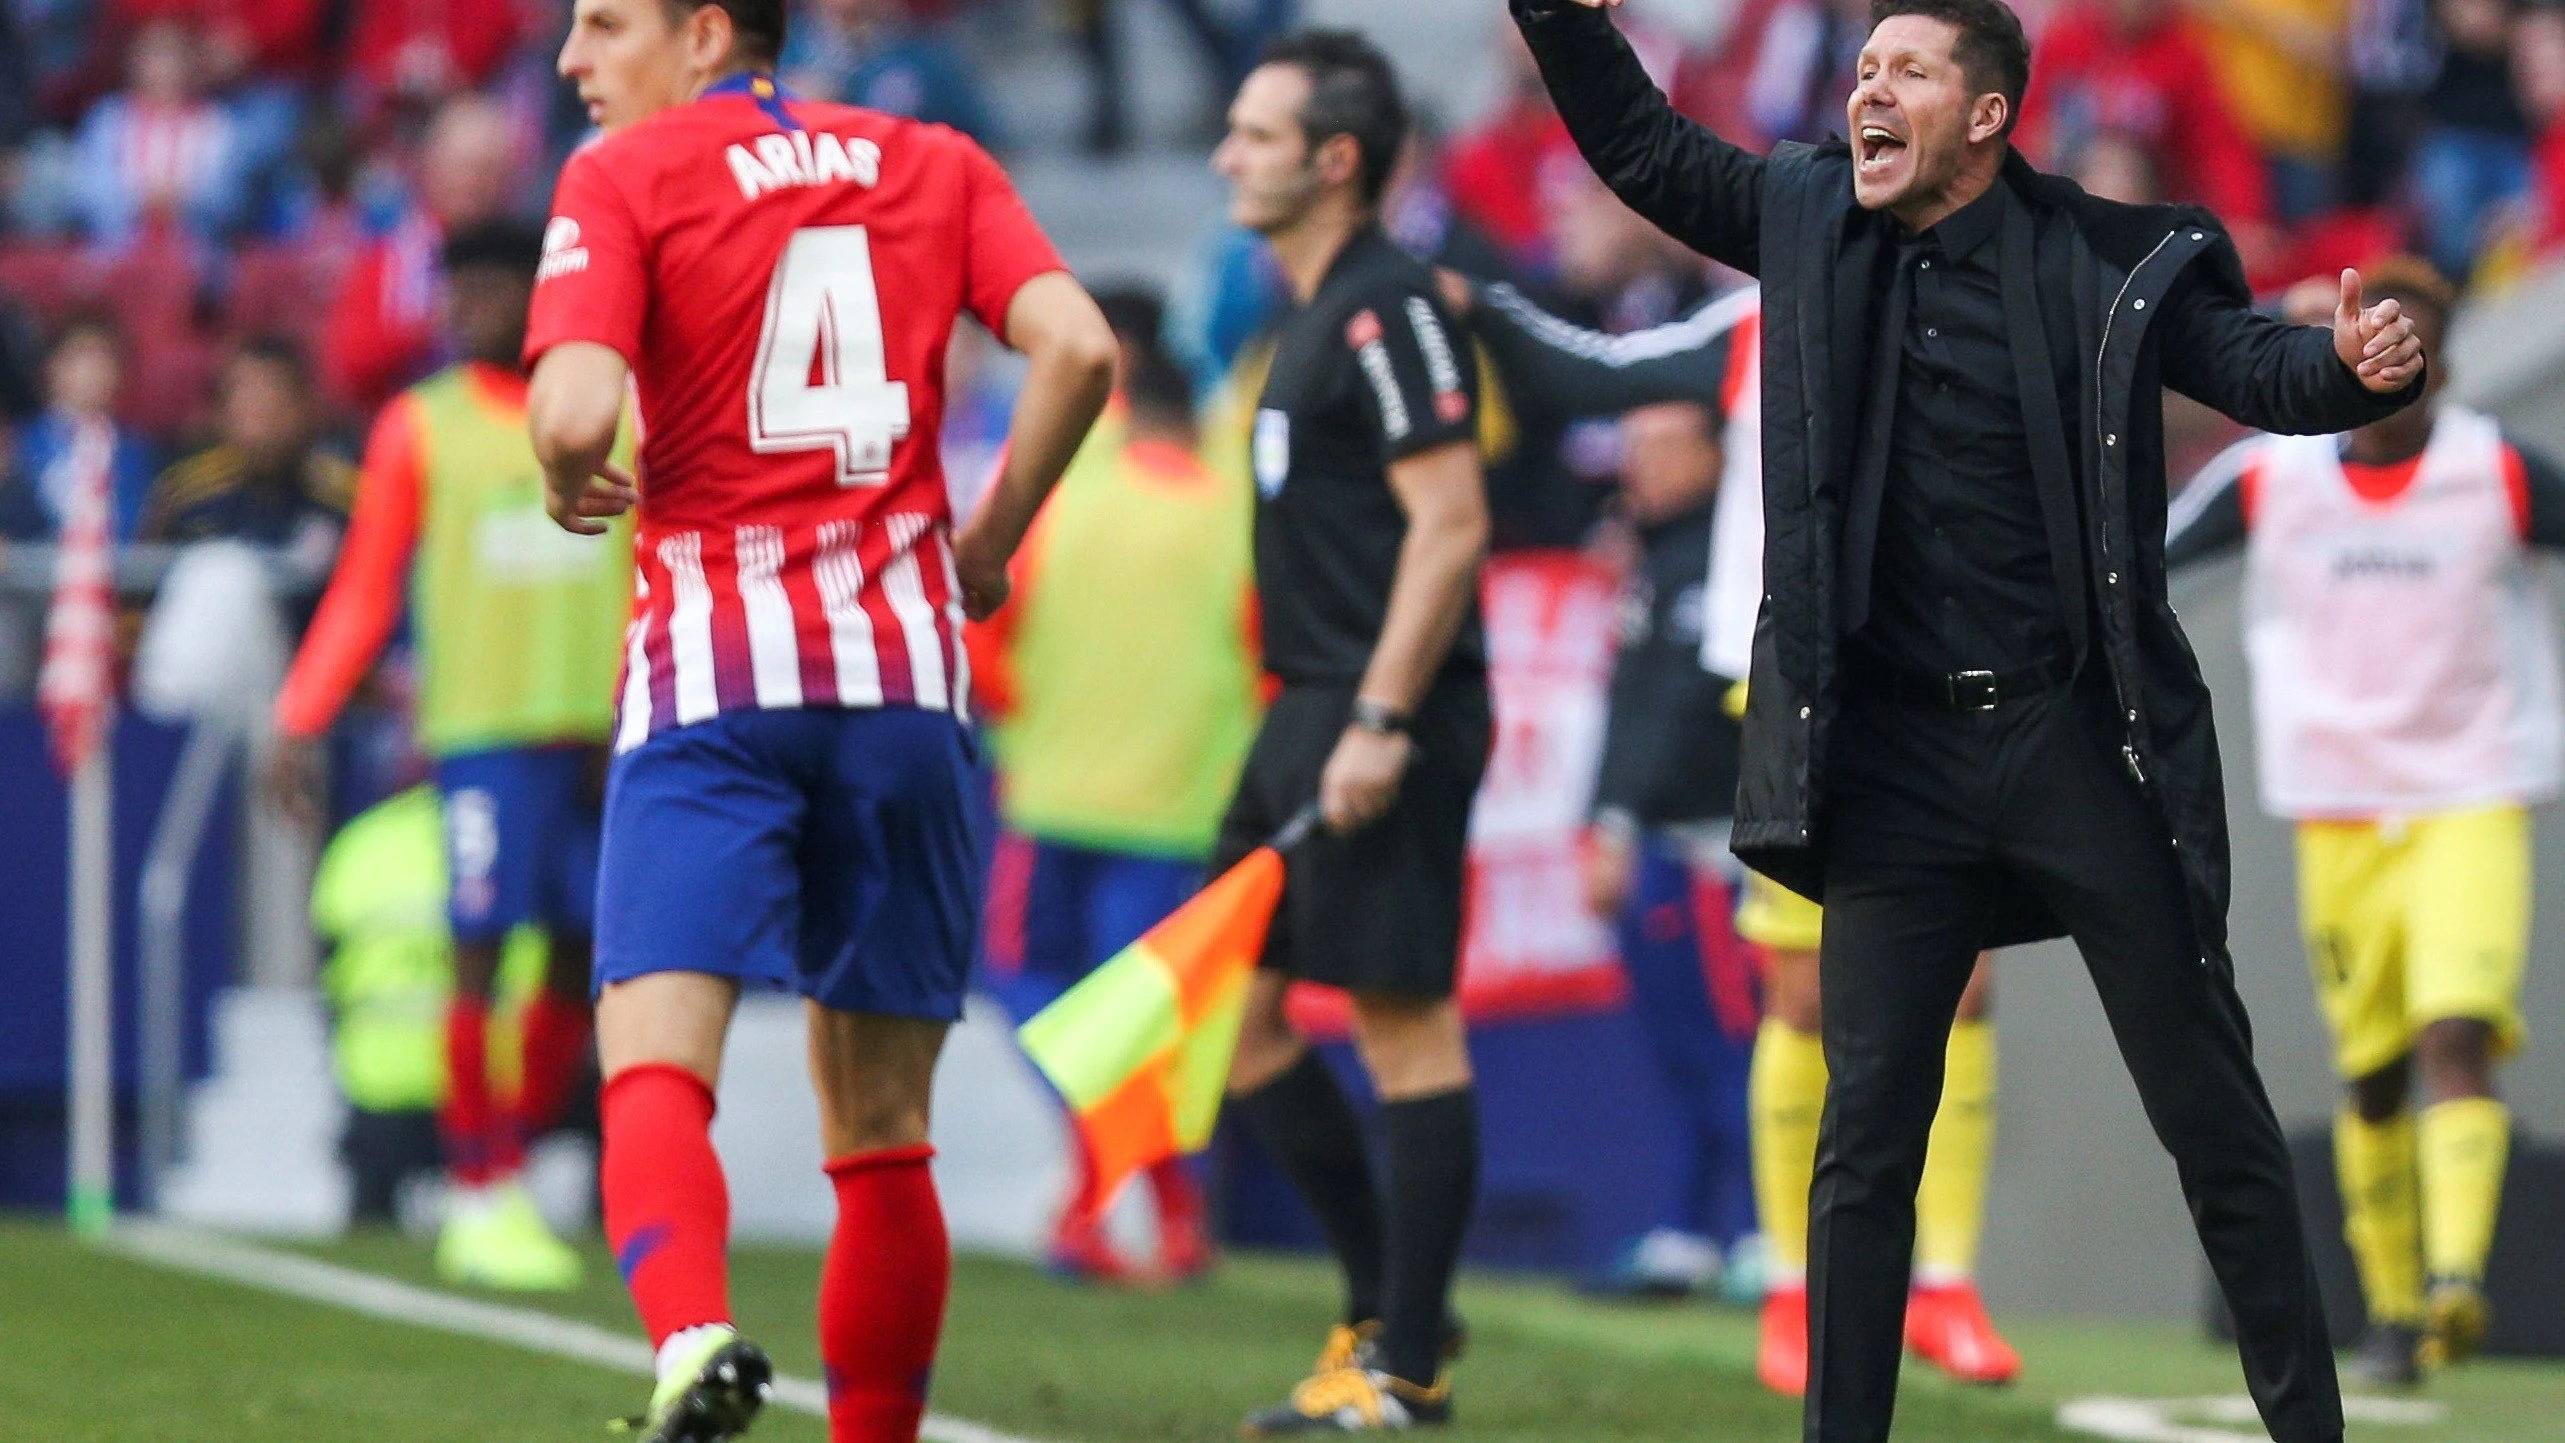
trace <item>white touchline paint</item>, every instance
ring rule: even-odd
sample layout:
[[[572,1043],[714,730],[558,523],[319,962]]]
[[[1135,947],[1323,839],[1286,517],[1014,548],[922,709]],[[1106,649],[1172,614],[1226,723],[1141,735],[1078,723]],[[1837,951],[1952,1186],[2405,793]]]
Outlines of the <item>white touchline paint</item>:
[[[2055,1417],[2059,1427],[2121,1443],[2267,1443],[2267,1435],[2255,1426],[2251,1432],[2180,1421],[2185,1416],[2222,1424],[2256,1425],[2258,1416],[2251,1399],[2240,1396],[2148,1400],[2101,1397],[2078,1400],[2061,1405]],[[2353,1396],[2343,1399],[2347,1421],[2394,1426],[2428,1426],[2442,1421],[2446,1409],[2437,1402]]]
[[[103,1242],[107,1249],[144,1262],[308,1300],[378,1318],[501,1343],[645,1377],[654,1373],[653,1351],[645,1340],[574,1320],[437,1291],[203,1231],[144,1221],[120,1221]],[[969,1420],[930,1413],[920,1431],[924,1443],[1037,1443]],[[827,1412],[825,1389],[819,1381],[777,1374],[770,1401],[794,1411],[824,1418]]]

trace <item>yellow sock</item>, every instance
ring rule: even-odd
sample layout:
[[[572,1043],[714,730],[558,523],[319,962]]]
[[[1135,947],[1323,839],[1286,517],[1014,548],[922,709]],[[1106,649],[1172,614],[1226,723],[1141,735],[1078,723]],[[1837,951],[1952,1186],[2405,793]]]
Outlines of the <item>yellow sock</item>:
[[[2417,1129],[2425,1259],[2431,1277],[2481,1284],[2497,1215],[2508,1150],[2512,1115],[2502,1103],[2489,1098],[2465,1098],[2432,1105],[2420,1113]]]
[[[1943,1094],[1929,1135],[1928,1152],[1918,1191],[1915,1260],[1918,1280],[1928,1284],[1954,1283],[1972,1278],[1978,1253],[1994,1139],[1997,1060],[1993,1023],[1978,1020],[1956,1022],[1948,1040]]]
[[[1795,1280],[1804,1276],[1807,1262],[1810,1194],[1828,1073],[1819,1037],[1795,1030],[1776,1019],[1765,1019],[1758,1033],[1749,1079],[1749,1109],[1755,1188],[1771,1269],[1778,1279]]]
[[[2416,1125],[2410,1113],[2399,1113],[2385,1122],[2369,1123],[2347,1108],[2338,1113],[2333,1130],[2338,1179],[2345,1217],[2345,1237],[2356,1262],[2372,1321],[2417,1326],[2422,1318],[2421,1208],[2417,1185]]]

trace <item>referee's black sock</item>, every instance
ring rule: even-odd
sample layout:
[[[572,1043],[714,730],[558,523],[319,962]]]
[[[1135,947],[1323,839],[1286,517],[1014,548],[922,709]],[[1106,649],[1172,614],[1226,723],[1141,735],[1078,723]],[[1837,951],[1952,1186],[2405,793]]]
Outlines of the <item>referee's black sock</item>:
[[[1294,1065],[1256,1090],[1235,1097],[1235,1105],[1315,1214],[1342,1269],[1347,1287],[1348,1324],[1382,1317],[1383,1235],[1380,1200],[1360,1121],[1335,1076],[1315,1051],[1306,1051]]]
[[[1447,1337],[1451,1285],[1478,1188],[1479,1126],[1473,1087],[1466,1087],[1382,1104],[1380,1112],[1385,1137],[1388,1180],[1388,1266],[1381,1350],[1387,1370],[1402,1380],[1430,1388],[1437,1381]]]

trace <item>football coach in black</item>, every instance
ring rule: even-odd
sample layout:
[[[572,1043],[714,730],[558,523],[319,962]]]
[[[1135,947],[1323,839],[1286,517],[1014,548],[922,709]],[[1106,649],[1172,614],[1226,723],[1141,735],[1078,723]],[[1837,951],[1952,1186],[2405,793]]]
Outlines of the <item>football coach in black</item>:
[[[2223,790],[2208,691],[2165,595],[2161,388],[2170,387],[2266,431],[2325,434],[2373,422],[2419,396],[2425,358],[2393,300],[2365,310],[2350,272],[2331,328],[2286,326],[2253,310],[2233,244],[2206,211],[2106,203],[2029,166],[2008,145],[2030,64],[2021,23],[1999,0],[1876,0],[1841,140],[1754,156],[1679,116],[1656,90],[1604,12],[1619,0],[1510,0],[1561,114],[1596,173],[1632,208],[1703,254],[1762,278],[1767,553],[1733,843],[1743,860],[1828,907],[1822,954],[1825,1052],[1833,1075],[1812,1199],[1810,1443],[1874,1443],[1889,1436],[1918,1184],[1951,1019],[1977,950],[2067,934],[2078,943],[2235,1318],[2248,1387],[2278,1443],[2332,1443],[2343,1436],[2340,1400],[2281,1131],[2260,1083],[2224,937],[2229,885]]]

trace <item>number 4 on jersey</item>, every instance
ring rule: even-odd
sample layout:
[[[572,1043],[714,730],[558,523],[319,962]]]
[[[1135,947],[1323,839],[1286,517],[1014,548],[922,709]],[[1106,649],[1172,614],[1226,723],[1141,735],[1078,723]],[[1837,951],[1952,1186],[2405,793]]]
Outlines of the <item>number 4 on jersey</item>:
[[[887,485],[893,448],[910,430],[908,386],[888,379],[881,311],[865,226],[808,227],[795,232],[774,273],[748,399],[752,448],[762,454],[828,449],[836,454],[840,486]]]

